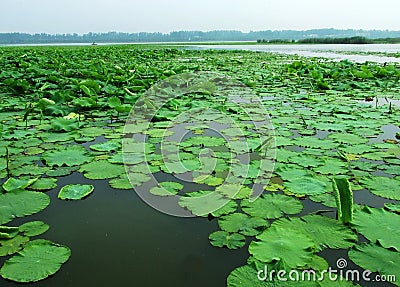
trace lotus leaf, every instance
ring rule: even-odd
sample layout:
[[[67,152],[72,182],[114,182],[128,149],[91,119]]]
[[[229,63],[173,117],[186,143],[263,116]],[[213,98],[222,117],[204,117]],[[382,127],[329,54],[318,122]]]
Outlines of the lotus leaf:
[[[86,149],[81,146],[72,145],[74,146],[69,146],[58,149],[53,151],[49,151],[43,154],[43,158],[46,162],[46,164],[52,167],[55,166],[77,166],[91,161],[92,157],[88,155]]]
[[[285,195],[277,194],[269,193],[271,194],[264,194],[254,202],[251,202],[247,200],[243,200],[241,203],[241,207],[244,212],[254,217],[258,217],[262,218],[267,219],[279,218],[285,214],[296,214],[302,211],[303,207],[302,203],[298,200],[294,198]]]
[[[271,227],[277,227],[284,230],[292,230],[301,232],[308,236],[314,243],[316,250],[320,251],[326,248],[339,249],[348,248],[357,243],[357,235],[348,227],[334,219],[319,215],[309,215],[299,218],[291,218],[276,220]]]
[[[126,173],[125,172],[124,166],[110,163],[109,162],[104,160],[99,160],[101,161],[97,161],[82,165],[79,171],[84,173],[84,176],[89,179],[109,179],[117,177]]]
[[[68,247],[56,244],[46,240],[35,240],[26,244],[23,250],[6,261],[0,270],[0,275],[5,278],[13,281],[23,283],[40,281],[57,272],[62,267],[60,266],[69,259],[71,252]]]
[[[369,244],[356,245],[353,249],[349,250],[348,254],[350,259],[355,263],[363,268],[374,272],[378,272],[382,275],[392,276],[396,276],[396,278],[400,278],[400,270],[398,264],[400,261],[400,253],[380,247],[380,246],[371,243]],[[397,281],[393,282],[398,286],[400,286],[399,282]]]
[[[13,254],[21,250],[25,244],[29,241],[29,238],[24,236],[22,236],[18,235],[10,239],[0,241],[0,256],[5,256]]]
[[[372,177],[364,178],[360,181],[361,185],[369,189],[375,195],[390,199],[399,200],[400,200],[400,181],[397,180],[392,178],[375,176],[376,177]]]
[[[94,190],[94,186],[92,185],[72,184],[71,185],[67,185],[61,188],[61,189],[58,195],[58,198],[64,200],[79,200],[84,198],[91,194]]]
[[[38,180],[38,178],[30,179],[21,179],[9,178],[2,186],[4,190],[8,191],[6,192],[11,192],[16,190],[23,189],[31,185],[36,181]]]
[[[400,252],[400,244],[399,240],[400,236],[400,215],[381,209],[375,208],[365,207],[361,210],[356,210],[352,224],[356,229],[360,233],[372,242],[379,242],[383,247],[388,248],[393,248]]]
[[[4,224],[9,222],[17,217],[22,217],[36,213],[44,209],[49,205],[50,201],[49,197],[45,194],[37,192],[19,190],[4,194],[0,194],[0,206],[2,207],[0,211],[0,224]]]
[[[37,181],[28,187],[29,190],[44,191],[53,189],[57,187],[57,179],[53,178],[39,178]]]
[[[34,221],[32,222],[28,222],[23,224],[19,227],[19,231],[23,233],[24,233],[25,236],[36,236],[40,235],[44,233],[49,229],[49,225],[48,225],[41,221]]]
[[[257,259],[263,262],[268,263],[275,261],[281,261],[286,267],[293,268],[301,267],[311,263],[313,256],[314,243],[310,237],[299,231],[291,229],[288,230],[280,227],[270,227],[261,234],[256,237],[257,241],[250,242],[249,253],[253,255]]]
[[[285,183],[285,187],[291,192],[297,195],[315,195],[322,194],[328,192],[327,185],[327,184],[322,181],[315,178],[308,176],[304,176],[306,177],[292,179],[290,182]]]
[[[227,215],[219,219],[218,223],[222,230],[227,232],[234,233],[240,233],[246,236],[254,236],[260,233],[264,229],[269,226],[269,222],[267,220],[257,217],[251,217],[245,214],[239,213],[232,213],[234,214]]]
[[[51,123],[52,129],[57,132],[69,132],[75,130],[77,130],[79,127],[79,122],[75,120],[66,119],[62,118],[55,118],[57,119],[53,119]]]
[[[216,247],[223,247],[225,246],[230,249],[236,249],[240,248],[244,246],[246,241],[245,237],[243,235],[236,233],[230,233],[223,231],[217,231],[211,234],[210,234],[209,238],[212,245]]]

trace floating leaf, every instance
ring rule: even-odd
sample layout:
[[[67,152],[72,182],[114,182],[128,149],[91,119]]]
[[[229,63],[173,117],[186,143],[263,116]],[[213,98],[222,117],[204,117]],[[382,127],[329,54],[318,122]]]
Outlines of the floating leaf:
[[[5,256],[13,254],[17,252],[22,249],[24,244],[26,244],[29,240],[29,238],[24,236],[17,235],[17,236],[7,240],[1,240],[0,243],[0,256]]]
[[[51,125],[52,129],[57,132],[63,132],[61,131],[68,132],[75,130],[79,128],[79,122],[75,120],[69,119],[59,118],[57,118],[52,120]]]
[[[290,268],[295,268],[304,266],[311,263],[313,256],[312,250],[315,246],[311,238],[301,232],[291,229],[286,229],[272,226],[256,237],[259,240],[251,242],[249,249],[249,253],[253,255],[257,259],[263,262],[269,263],[275,261],[281,261],[286,266]]]
[[[375,176],[376,177],[363,178],[360,182],[363,186],[367,188],[373,193],[378,196],[384,197],[389,199],[400,200],[400,181],[392,178]]]
[[[40,281],[57,272],[62,267],[60,266],[69,259],[71,252],[68,247],[56,244],[46,240],[36,240],[26,244],[23,250],[6,261],[0,270],[0,275],[5,278],[14,281],[23,283]]]
[[[268,219],[278,218],[286,214],[296,214],[302,211],[303,207],[302,203],[298,200],[292,197],[284,195],[270,193],[272,194],[264,194],[259,198],[256,201],[252,202],[245,200],[241,202],[241,207],[244,212],[254,217],[258,217]]]
[[[400,251],[400,215],[381,209],[375,208],[365,207],[361,210],[357,210],[354,214],[354,219],[352,223],[358,232],[360,233],[372,242],[379,242],[383,247],[388,248],[394,248],[398,251]]]
[[[322,194],[329,191],[327,189],[327,184],[315,178],[311,177],[306,177],[292,179],[290,182],[285,183],[285,187],[291,192],[298,195],[315,195]]]
[[[357,235],[348,227],[334,219],[318,215],[308,215],[300,218],[293,218],[281,219],[273,223],[272,227],[278,227],[283,230],[292,230],[304,233],[306,235],[314,242],[316,250],[320,251],[326,248],[339,249],[347,248],[357,243]]]
[[[128,190],[132,189],[132,186],[129,180],[126,176],[122,176],[124,177],[116,178],[115,178],[109,181],[110,186],[116,189],[121,189]]]
[[[374,272],[378,272],[382,275],[391,276],[395,276],[395,278],[400,278],[400,271],[399,267],[400,257],[400,253],[386,249],[371,243],[372,244],[368,244],[356,245],[353,249],[349,250],[348,254],[350,259],[355,263],[365,269]],[[399,286],[399,282],[394,281],[395,284]]]
[[[183,188],[183,185],[177,182],[161,182],[159,187],[155,187],[151,189],[150,188],[150,193],[154,194],[152,195],[163,196],[169,196],[178,194]]]
[[[67,185],[62,188],[61,189],[58,195],[58,198],[64,200],[79,200],[84,198],[91,194],[94,190],[94,186],[92,185],[72,184],[71,185]]]
[[[91,161],[92,157],[88,155],[86,149],[81,146],[74,145],[65,147],[52,151],[46,152],[43,156],[43,158],[46,162],[46,164],[52,167],[55,166],[68,166],[68,167],[81,165]]]
[[[212,245],[216,247],[222,247],[226,246],[230,249],[237,249],[243,247],[245,244],[245,238],[243,235],[236,233],[230,233],[223,231],[217,231],[211,234],[210,234],[209,238]]]
[[[124,166],[110,163],[107,161],[103,160],[101,161],[97,161],[82,165],[79,171],[84,173],[84,176],[89,179],[108,179],[117,177],[121,175],[125,174],[125,170]]]
[[[272,287],[274,283],[270,283],[264,282],[258,279],[257,275],[259,271],[255,269],[249,265],[245,265],[237,268],[231,272],[227,279],[227,286],[230,287]]]
[[[194,215],[201,216],[207,215],[221,208],[230,201],[224,197],[216,192],[206,191],[200,191],[198,192],[188,193],[184,196],[180,198],[178,203],[182,207],[186,208],[194,214]]]
[[[0,239],[9,239],[13,238],[19,233],[19,229],[18,227],[0,226]]]
[[[120,141],[110,140],[103,143],[95,144],[90,146],[90,150],[91,149],[95,151],[106,152],[119,150],[121,146],[121,142]]]
[[[269,226],[269,222],[264,219],[256,217],[251,217],[245,214],[241,213],[234,213],[223,217],[218,220],[218,223],[221,229],[224,231],[232,233],[240,233],[246,236],[254,236],[260,233],[264,229]]]
[[[57,179],[53,178],[39,178],[36,182],[29,186],[28,189],[31,190],[44,191],[53,189],[57,187]]]
[[[36,236],[40,235],[44,233],[49,229],[49,225],[48,225],[41,221],[34,221],[32,222],[28,222],[23,224],[19,227],[19,231],[23,233],[24,233],[25,236],[30,236],[28,237]]]
[[[22,217],[36,213],[44,209],[49,205],[50,201],[49,196],[43,193],[28,191],[20,190],[22,191],[15,191],[11,193],[0,194],[0,224],[4,224],[9,222],[17,217]]]
[[[31,185],[36,181],[38,180],[38,178],[30,179],[21,179],[9,178],[2,186],[5,191],[10,192],[21,189],[25,189],[27,187]]]

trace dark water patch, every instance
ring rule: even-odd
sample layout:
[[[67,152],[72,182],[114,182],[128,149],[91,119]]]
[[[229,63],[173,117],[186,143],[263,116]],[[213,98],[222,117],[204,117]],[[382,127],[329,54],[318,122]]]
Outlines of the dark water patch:
[[[51,226],[50,230],[40,237],[71,247],[72,255],[70,259],[55,276],[41,282],[30,284],[17,284],[0,279],[0,286],[63,286],[169,286],[224,286],[228,275],[233,269],[246,263],[248,255],[246,248],[235,251],[211,247],[208,238],[209,234],[218,229],[217,221],[209,221],[205,218],[194,218],[188,219],[172,217],[158,212],[143,202],[134,191],[123,191],[110,188],[107,181],[90,181],[78,173],[59,179],[59,188],[48,193],[51,198],[51,205],[39,214],[13,221],[14,226],[28,221],[42,220]],[[62,201],[57,198],[58,191],[63,186],[72,183],[89,183],[95,186],[95,192],[84,201]]]

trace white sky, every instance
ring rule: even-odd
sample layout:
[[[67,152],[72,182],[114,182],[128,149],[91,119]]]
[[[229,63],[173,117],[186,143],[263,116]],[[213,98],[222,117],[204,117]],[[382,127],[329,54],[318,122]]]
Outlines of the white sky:
[[[329,1],[319,0],[148,0],[144,1],[132,0],[0,0],[0,32],[57,33],[77,33],[118,31],[119,32],[167,32],[181,30],[239,30],[244,31],[255,30],[281,30],[288,29],[301,30],[317,28],[330,28],[377,29],[400,30],[400,0],[333,0]]]

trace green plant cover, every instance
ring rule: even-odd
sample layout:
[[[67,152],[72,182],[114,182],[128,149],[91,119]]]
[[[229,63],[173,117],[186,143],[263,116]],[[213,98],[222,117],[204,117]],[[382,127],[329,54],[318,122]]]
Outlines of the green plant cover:
[[[56,118],[51,121],[51,125],[52,129],[56,132],[68,132],[76,130],[79,128],[79,122],[75,120],[66,119],[62,118]]]
[[[24,233],[25,236],[29,236],[29,237],[33,236],[37,236],[42,234],[44,233],[50,228],[49,225],[48,225],[41,221],[31,221],[33,222],[28,222],[23,224],[20,226],[19,227],[19,232]]]
[[[27,188],[27,189],[32,190],[41,191],[45,191],[53,189],[57,187],[57,179],[55,178],[39,178],[39,179]]]
[[[301,202],[295,198],[284,195],[278,194],[268,193],[270,194],[264,194],[255,201],[253,202],[244,199],[241,203],[241,207],[243,211],[251,216],[260,218],[269,219],[278,218],[286,214],[296,214],[302,211],[303,207]]]
[[[226,247],[230,249],[237,249],[243,247],[245,244],[246,240],[244,236],[240,234],[236,233],[230,233],[223,231],[217,231],[209,235],[210,242],[213,246],[218,247]]]
[[[390,199],[399,200],[400,200],[400,181],[395,179],[386,177],[375,176],[373,177],[364,178],[360,180],[360,184],[365,187],[369,190],[375,195]]]
[[[86,164],[82,165],[79,171],[84,173],[84,176],[89,179],[108,179],[115,178],[124,174],[125,174],[125,170],[124,166],[116,164],[108,163],[110,162],[103,160],[99,160],[101,161],[96,161]]]
[[[25,245],[24,249],[6,261],[0,270],[0,274],[2,277],[15,282],[24,283],[40,281],[56,273],[61,267],[61,265],[69,259],[71,252],[69,248],[65,246],[56,244],[46,240],[34,240]]]
[[[306,235],[314,242],[315,248],[318,252],[326,248],[339,249],[349,248],[357,242],[357,236],[350,228],[335,220],[334,219],[319,215],[307,215],[300,218],[287,218],[276,221],[271,225],[287,230],[293,230],[304,233]]]
[[[384,248],[372,243],[368,244],[357,245],[353,248],[349,250],[348,254],[350,259],[355,263],[365,269],[369,270],[373,272],[378,272],[382,275],[393,276],[393,274],[396,278],[396,282],[391,282],[400,287],[400,282],[398,281],[400,277],[400,271],[399,267],[400,257],[400,253]]]
[[[267,220],[257,217],[251,217],[245,214],[241,213],[234,213],[222,217],[217,221],[221,229],[224,231],[232,233],[240,233],[246,236],[253,236],[257,235],[263,231],[263,230],[269,226],[269,222]]]
[[[69,167],[74,166],[78,166],[91,161],[93,157],[89,155],[84,147],[75,145],[71,145],[73,146],[62,147],[56,150],[50,151],[43,154],[43,158],[48,166],[59,166],[59,167],[63,166],[67,166]]]
[[[297,231],[293,229],[283,229],[285,228],[271,226],[271,227],[267,229],[261,234],[256,237],[257,241],[250,242],[249,253],[262,262],[269,263],[275,261],[279,261],[289,268],[295,268],[304,266],[311,263],[313,256],[313,250],[315,247],[314,243],[311,238],[300,231]]]
[[[306,176],[306,177],[292,179],[291,181],[284,184],[285,187],[291,192],[297,195],[315,195],[322,194],[328,192],[327,185],[327,184],[317,179],[310,176]]]
[[[361,209],[357,209],[354,215],[354,219],[352,223],[356,230],[372,242],[379,242],[379,244],[386,248],[393,248],[400,252],[400,215],[394,213],[386,210],[377,208],[373,208],[365,206]]]
[[[0,240],[3,239],[9,239],[13,238],[19,233],[19,229],[18,227],[0,226]]]
[[[158,187],[153,187],[155,188],[150,189],[150,193],[154,194],[152,195],[163,196],[170,196],[178,194],[183,188],[183,185],[177,182],[161,182]]]
[[[110,140],[103,143],[95,144],[90,146],[90,150],[91,149],[95,151],[104,152],[115,151],[121,148],[121,141],[115,140]]]
[[[21,189],[25,189],[27,187],[31,185],[36,181],[38,180],[38,178],[30,179],[22,179],[10,178],[5,182],[4,182],[2,186],[5,191],[10,192]]]
[[[15,218],[19,217],[23,217],[29,215],[34,214],[44,209],[49,205],[50,201],[49,196],[43,193],[21,190],[4,194],[0,194],[0,206],[2,207],[0,210],[0,224],[4,224],[9,222]]]
[[[70,184],[72,185],[67,185],[61,188],[61,189],[58,195],[58,198],[64,200],[79,200],[84,198],[90,195],[94,190],[94,186],[92,185],[74,184]]]
[[[18,235],[10,239],[2,240],[0,242],[0,256],[5,256],[13,254],[17,252],[22,249],[25,244],[29,241],[29,238],[24,236],[22,236]]]
[[[109,181],[110,186],[116,189],[131,190],[132,188],[132,186],[129,180],[126,176],[121,176],[123,177],[115,178]]]

